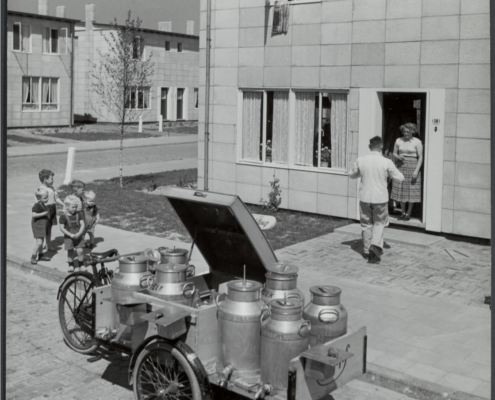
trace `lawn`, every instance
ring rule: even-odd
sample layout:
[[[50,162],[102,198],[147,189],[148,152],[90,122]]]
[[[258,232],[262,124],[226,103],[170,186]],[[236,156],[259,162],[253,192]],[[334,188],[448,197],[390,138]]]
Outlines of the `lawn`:
[[[124,177],[124,189],[120,188],[118,178],[95,181],[87,184],[86,188],[96,192],[96,202],[100,210],[101,224],[125,230],[182,241],[191,241],[191,239],[166,198],[160,195],[153,195],[142,191],[151,190],[167,185],[175,185],[193,182],[197,181],[197,169],[192,169],[161,173]],[[336,228],[349,224],[350,220],[286,210],[280,210],[276,213],[265,210],[260,206],[254,205],[248,205],[248,209],[253,213],[271,215],[275,216],[278,224],[272,229],[264,232],[271,247],[275,250],[317,237],[332,232]],[[61,186],[61,198],[70,193],[66,186]]]
[[[58,142],[56,142],[48,140],[41,140],[35,137],[30,137],[14,135],[9,135],[8,133],[7,138],[7,140],[10,140],[21,143],[36,144],[54,144]]]
[[[112,124],[81,124],[74,127],[42,128],[34,128],[29,131],[34,135],[42,135],[46,137],[53,137],[58,138],[85,141],[119,140],[121,137],[118,126]],[[123,137],[127,139],[157,137],[166,136],[173,136],[177,134],[197,134],[198,129],[196,121],[185,121],[183,122],[165,122],[163,126],[163,132],[158,132],[158,124],[156,123],[143,125],[143,132],[139,134],[137,125],[131,125],[126,127],[126,132]]]

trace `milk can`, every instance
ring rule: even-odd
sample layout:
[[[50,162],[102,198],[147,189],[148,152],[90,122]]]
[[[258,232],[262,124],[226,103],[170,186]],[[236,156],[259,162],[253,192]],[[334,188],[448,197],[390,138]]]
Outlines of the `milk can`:
[[[195,290],[195,285],[191,282],[186,282],[186,276],[190,276],[194,275],[194,266],[187,266],[184,264],[177,265],[173,264],[161,264],[156,267],[155,275],[148,278],[148,284],[147,291],[149,294],[165,300],[171,301],[186,305],[191,306],[193,297]]]
[[[301,301],[304,307],[305,298],[303,294],[297,287],[298,268],[293,265],[281,262],[280,262],[270,264],[267,268],[269,270],[266,274],[266,282],[262,290],[262,299],[265,303],[269,303],[272,300],[282,298],[282,300],[286,294],[288,299],[295,298]]]
[[[147,286],[146,281],[151,275],[148,271],[148,259],[143,256],[124,256],[119,258],[119,265],[115,271],[111,284],[112,290],[112,300],[123,301],[132,297],[132,292],[140,290]]]
[[[308,338],[311,327],[310,323],[302,318],[303,305],[298,299],[277,299],[270,302],[263,311],[261,317],[262,324],[261,331],[261,382],[271,385],[278,389],[286,389],[288,386],[288,373],[290,361],[308,349]]]
[[[188,251],[184,249],[176,248],[173,249],[164,247],[160,247],[158,250],[161,256],[160,264],[186,264],[188,261]]]
[[[261,326],[260,317],[264,303],[261,299],[261,283],[249,280],[237,280],[227,283],[228,292],[225,300],[218,304],[218,360],[217,369],[220,370],[231,365],[238,376],[259,374],[260,366],[260,330]]]
[[[311,300],[304,309],[303,318],[311,322],[311,333],[309,339],[310,347],[318,345],[343,335],[347,333],[347,324],[348,314],[344,307],[340,303],[340,299],[341,289],[334,286],[314,286],[310,288],[311,296]]]

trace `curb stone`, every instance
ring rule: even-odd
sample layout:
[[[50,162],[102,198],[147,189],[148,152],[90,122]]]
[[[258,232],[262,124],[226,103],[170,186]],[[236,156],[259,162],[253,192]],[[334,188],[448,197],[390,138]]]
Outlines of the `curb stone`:
[[[396,371],[374,364],[368,362],[366,366],[366,373],[362,376],[357,378],[358,380],[403,394],[414,399],[423,400],[488,400],[485,398],[459,391]],[[6,261],[15,267],[25,272],[39,276],[57,283],[62,283],[66,276],[66,274],[56,269],[38,264],[33,265],[29,262],[15,256],[7,254]]]
[[[485,398],[453,389],[418,378],[371,363],[367,363],[367,372],[362,376],[357,378],[358,380],[394,391],[415,399],[424,400],[488,400]]]
[[[58,283],[62,283],[65,278],[67,274],[63,273],[63,272],[56,269],[39,264],[31,264],[30,261],[26,261],[10,254],[6,254],[6,262],[19,269],[23,271],[31,274],[36,275],[54,282]]]

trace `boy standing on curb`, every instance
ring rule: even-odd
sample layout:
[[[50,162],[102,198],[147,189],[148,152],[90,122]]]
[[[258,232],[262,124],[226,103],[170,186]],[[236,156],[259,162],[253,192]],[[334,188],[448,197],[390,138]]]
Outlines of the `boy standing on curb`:
[[[81,213],[77,211],[80,202],[76,195],[70,195],[65,198],[64,202],[66,209],[64,213],[60,218],[60,229],[64,236],[64,246],[67,251],[69,266],[73,266],[74,271],[83,265],[84,257],[83,249],[84,245],[84,241],[85,223],[84,218]]]
[[[44,169],[39,172],[39,178],[42,185],[39,187],[46,190],[48,194],[48,200],[47,205],[50,210],[51,217],[48,222],[47,227],[46,246],[48,251],[56,251],[56,248],[50,247],[51,241],[51,231],[53,225],[57,225],[57,221],[56,204],[64,205],[63,201],[59,198],[57,189],[53,186],[54,180],[54,173],[50,170]]]

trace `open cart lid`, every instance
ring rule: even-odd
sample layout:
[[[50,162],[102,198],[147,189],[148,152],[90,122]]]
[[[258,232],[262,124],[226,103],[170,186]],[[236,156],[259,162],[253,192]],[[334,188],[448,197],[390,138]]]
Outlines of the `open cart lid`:
[[[238,278],[243,277],[243,266],[246,265],[246,278],[261,282],[265,281],[266,266],[277,261],[276,257],[265,237],[249,210],[238,196],[195,190],[169,187],[164,194],[168,199],[209,265],[212,271]]]

